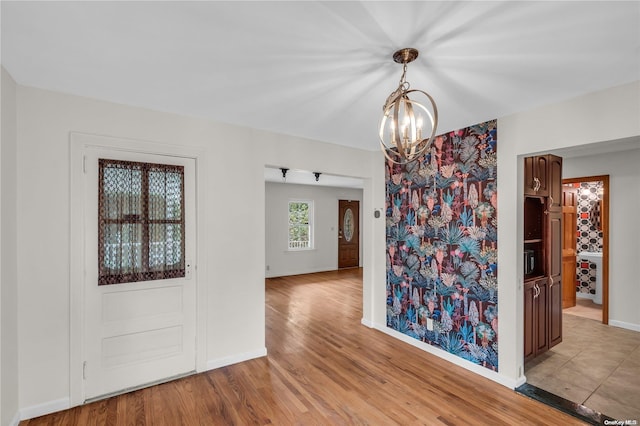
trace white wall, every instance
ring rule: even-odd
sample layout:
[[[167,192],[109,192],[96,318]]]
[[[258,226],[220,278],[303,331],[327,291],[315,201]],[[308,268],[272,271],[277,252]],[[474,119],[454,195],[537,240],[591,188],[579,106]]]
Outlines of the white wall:
[[[640,81],[594,93],[567,101],[511,115],[498,119],[498,168],[499,190],[498,199],[499,221],[498,239],[499,243],[498,262],[500,268],[498,281],[499,293],[499,304],[500,372],[508,377],[515,377],[524,382],[523,369],[523,278],[522,264],[523,236],[522,210],[523,200],[523,157],[536,153],[541,153],[587,144],[635,137],[640,136]]]
[[[284,164],[292,168],[363,178],[365,183],[362,198],[363,323],[384,330],[386,321],[385,278],[385,237],[384,218],[373,219],[373,209],[384,209],[384,171],[381,152],[366,152],[325,143],[221,124],[206,120],[156,112],[31,88],[17,86],[17,194],[17,224],[19,409],[28,411],[34,407],[59,407],[69,397],[69,215],[69,132],[73,131],[113,136],[204,149],[206,158],[206,199],[197,201],[205,204],[206,214],[203,239],[207,240],[204,267],[207,271],[207,355],[210,365],[222,365],[258,355],[264,350],[265,198],[264,165]],[[639,82],[547,107],[498,119],[499,232],[500,372],[493,377],[510,384],[522,379],[522,236],[522,156],[536,152],[640,135],[640,86]],[[242,301],[242,306],[228,301]],[[230,317],[235,327],[228,327]],[[2,191],[3,206],[7,199]]]
[[[16,84],[2,66],[1,71],[1,134],[0,157],[0,236],[0,307],[1,317],[0,342],[0,425],[7,425],[16,421],[18,412],[18,313],[17,309],[18,277],[16,252],[17,238],[16,226],[17,216],[16,204],[17,200],[16,169],[17,130],[16,125]]]
[[[600,175],[610,175],[610,223],[609,288],[609,324],[615,325],[640,331],[640,289],[635,269],[640,263],[640,252],[637,248],[640,237],[640,219],[637,214],[640,209],[640,138],[637,149],[571,158],[565,158],[563,162],[563,178],[569,178]]]
[[[267,277],[272,277],[324,271],[338,269],[338,200],[343,199],[360,201],[360,214],[359,223],[362,223],[362,189],[355,189],[328,187],[317,185],[299,185],[268,182],[265,184],[266,234],[266,251],[265,264],[268,268],[265,273]],[[288,251],[288,202],[292,200],[312,200],[314,204],[313,222],[314,226],[314,250]],[[360,232],[360,246],[362,249],[362,232]]]
[[[206,241],[205,264],[197,266],[207,270],[207,349],[207,366],[218,366],[261,355],[265,349],[264,296],[265,235],[265,196],[264,165],[286,163],[289,167],[362,178],[366,181],[363,196],[363,211],[373,211],[370,181],[373,173],[372,163],[380,158],[372,153],[325,143],[221,124],[206,120],[163,113],[26,87],[17,86],[17,189],[20,196],[17,201],[17,235],[19,354],[19,404],[22,412],[32,415],[62,408],[69,400],[70,318],[69,266],[70,202],[69,133],[73,131],[203,149],[206,165],[205,177],[206,197],[197,201],[205,205],[204,231],[198,236]],[[363,234],[373,235],[372,215],[364,215]],[[370,264],[372,250],[364,250],[363,266]],[[228,327],[232,317],[234,326]]]

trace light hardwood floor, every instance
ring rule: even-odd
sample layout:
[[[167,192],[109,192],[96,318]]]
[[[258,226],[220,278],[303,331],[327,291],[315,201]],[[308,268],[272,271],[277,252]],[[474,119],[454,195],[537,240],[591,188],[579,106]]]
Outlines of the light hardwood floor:
[[[45,425],[309,425],[359,424],[382,425],[519,425],[584,424],[576,419],[375,330],[361,325],[362,307],[362,270],[347,270],[266,280],[266,343],[269,356],[218,369],[23,422],[22,426]],[[229,325],[242,334],[242,317],[240,313]]]

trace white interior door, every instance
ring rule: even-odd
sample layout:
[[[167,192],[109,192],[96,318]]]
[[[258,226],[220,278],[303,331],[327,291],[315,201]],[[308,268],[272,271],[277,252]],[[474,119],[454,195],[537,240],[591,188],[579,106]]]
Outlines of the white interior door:
[[[165,379],[195,371],[196,323],[196,276],[194,263],[196,243],[195,196],[195,159],[94,148],[85,150],[84,213],[85,259],[84,300],[84,325],[83,342],[85,359],[84,368],[84,399],[88,400],[158,382]],[[185,277],[98,286],[98,158],[160,164],[184,165]]]

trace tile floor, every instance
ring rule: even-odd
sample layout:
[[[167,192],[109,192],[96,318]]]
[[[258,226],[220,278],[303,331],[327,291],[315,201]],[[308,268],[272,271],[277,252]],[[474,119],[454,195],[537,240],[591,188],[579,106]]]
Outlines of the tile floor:
[[[575,315],[596,320],[600,322],[602,321],[602,306],[594,303],[593,300],[584,298],[576,298],[576,306],[569,308],[564,309],[563,312],[564,313]]]
[[[636,420],[640,425],[640,332],[604,325],[599,321],[571,314],[565,310],[563,317],[563,342],[541,355],[528,362],[525,366],[525,373],[528,383],[571,401],[578,403],[618,420]]]

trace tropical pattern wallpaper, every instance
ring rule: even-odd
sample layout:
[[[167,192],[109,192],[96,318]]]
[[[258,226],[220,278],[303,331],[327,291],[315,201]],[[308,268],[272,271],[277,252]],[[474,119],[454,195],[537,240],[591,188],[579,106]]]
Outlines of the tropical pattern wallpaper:
[[[387,326],[400,332],[492,370],[498,371],[497,212],[497,128],[494,120],[436,137],[430,151],[415,161],[402,166],[386,161],[386,256]]]

